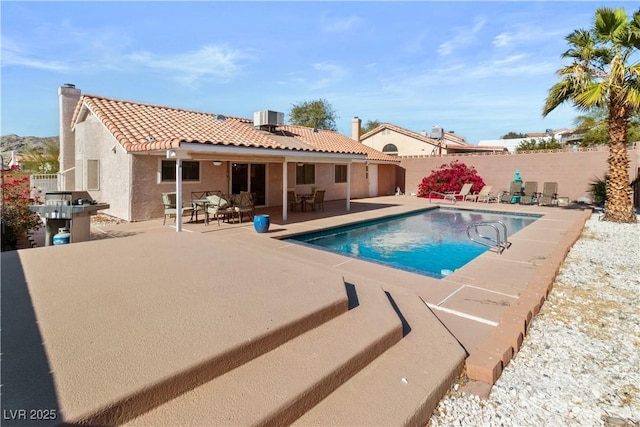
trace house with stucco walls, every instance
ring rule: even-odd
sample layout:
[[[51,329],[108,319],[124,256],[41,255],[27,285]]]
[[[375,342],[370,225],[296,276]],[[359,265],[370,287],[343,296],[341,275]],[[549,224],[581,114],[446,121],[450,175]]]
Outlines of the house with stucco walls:
[[[467,143],[465,139],[451,132],[444,131],[441,127],[433,127],[429,134],[425,131],[419,133],[388,123],[384,123],[364,134],[359,136],[359,128],[361,121],[357,116],[352,121],[352,138],[368,146],[391,156],[441,156],[449,154],[474,153],[489,153],[505,151],[503,147],[481,147]]]
[[[161,192],[181,191],[181,199],[188,201],[194,192],[215,191],[233,195],[246,190],[256,195],[255,206],[283,206],[283,215],[286,219],[287,189],[293,188],[299,193],[307,193],[314,187],[325,189],[325,200],[346,200],[347,210],[350,199],[392,194],[395,190],[398,159],[336,132],[284,124],[284,114],[268,110],[256,111],[253,119],[243,118],[84,94],[72,84],[59,87],[60,118],[60,155],[63,190],[85,190],[96,200],[107,202],[111,206],[105,213],[129,221],[137,221],[160,217],[163,213]],[[176,184],[176,170],[182,171]]]

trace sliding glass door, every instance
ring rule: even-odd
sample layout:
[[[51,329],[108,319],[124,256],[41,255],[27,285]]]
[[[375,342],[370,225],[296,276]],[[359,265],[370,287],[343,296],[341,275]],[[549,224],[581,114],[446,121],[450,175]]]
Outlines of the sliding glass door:
[[[238,194],[242,191],[248,191],[254,194],[255,199],[254,202],[256,206],[262,206],[266,205],[266,164],[254,163],[233,163],[231,170],[231,188],[233,194]]]

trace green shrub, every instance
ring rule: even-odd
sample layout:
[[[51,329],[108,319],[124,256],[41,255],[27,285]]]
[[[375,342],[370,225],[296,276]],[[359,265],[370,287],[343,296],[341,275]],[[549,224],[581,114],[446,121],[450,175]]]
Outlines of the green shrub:
[[[605,174],[604,178],[600,178],[596,177],[589,183],[590,189],[589,190],[593,197],[594,202],[598,204],[602,204],[606,199],[606,191],[608,176]]]

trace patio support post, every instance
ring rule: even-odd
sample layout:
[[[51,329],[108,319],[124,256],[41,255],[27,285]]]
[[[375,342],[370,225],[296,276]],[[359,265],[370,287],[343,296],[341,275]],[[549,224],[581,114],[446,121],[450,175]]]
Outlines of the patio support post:
[[[347,164],[347,183],[346,204],[346,211],[350,211],[350,203],[351,183],[351,162],[350,162],[348,163]]]
[[[282,198],[283,200],[282,215],[283,223],[287,221],[288,206],[288,202],[287,198],[288,194],[287,192],[288,186],[288,164],[285,158],[283,165],[283,171],[282,191],[283,193]]]
[[[176,158],[176,213],[176,232],[182,232],[182,169],[182,161],[180,158]]]

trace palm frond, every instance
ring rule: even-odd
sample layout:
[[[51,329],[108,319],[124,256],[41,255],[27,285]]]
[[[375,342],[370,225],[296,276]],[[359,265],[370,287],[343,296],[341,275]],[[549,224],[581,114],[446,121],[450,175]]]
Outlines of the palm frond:
[[[611,8],[604,7],[596,10],[595,15],[595,19],[593,29],[593,33],[597,40],[607,43],[619,42],[625,33],[627,25],[627,16],[624,8],[613,9]]]
[[[573,99],[577,107],[586,110],[603,105],[607,102],[608,85],[604,83],[593,83],[574,95]]]
[[[560,105],[573,99],[577,87],[575,78],[568,77],[553,85],[549,91],[543,107],[542,115],[545,117],[552,111]]]

